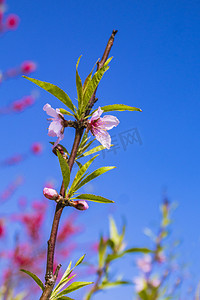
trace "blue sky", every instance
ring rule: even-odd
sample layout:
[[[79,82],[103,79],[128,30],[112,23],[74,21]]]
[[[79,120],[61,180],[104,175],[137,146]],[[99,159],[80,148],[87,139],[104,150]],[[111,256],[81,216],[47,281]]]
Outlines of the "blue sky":
[[[101,156],[96,166],[107,165],[116,165],[117,169],[96,180],[91,188],[96,193],[117,201],[113,208],[91,203],[90,209],[79,218],[88,226],[86,240],[92,240],[108,223],[107,215],[113,211],[116,218],[120,223],[122,216],[126,217],[128,225],[127,240],[132,245],[145,245],[149,243],[142,233],[144,227],[149,225],[156,226],[159,219],[158,208],[164,193],[168,196],[170,201],[177,202],[179,206],[174,215],[174,235],[182,240],[181,255],[183,260],[191,264],[191,272],[198,281],[200,240],[199,235],[199,212],[200,208],[199,195],[199,133],[200,129],[199,118],[200,104],[199,100],[200,40],[200,5],[199,1],[157,1],[98,1],[46,1],[20,1],[8,0],[9,11],[18,14],[21,20],[19,28],[16,32],[9,32],[0,38],[1,63],[0,67],[2,70],[19,65],[24,60],[34,60],[39,66],[33,77],[56,84],[65,90],[72,99],[76,99],[75,76],[75,65],[78,57],[82,54],[79,70],[82,79],[88,74],[96,61],[101,56],[108,39],[113,29],[119,29],[111,54],[114,57],[98,91],[99,105],[119,103],[140,107],[144,112],[130,112],[114,113],[120,119],[120,125],[110,133],[117,141],[119,147],[115,153],[107,151],[105,158]],[[44,104],[48,102],[54,107],[60,107],[60,103],[52,96],[40,90],[40,96],[35,106],[24,113],[12,116],[2,116],[0,122],[3,129],[1,135],[2,142],[1,157],[5,158],[16,152],[24,152],[35,139],[45,144],[44,154],[38,159],[31,158],[18,167],[0,170],[1,189],[4,189],[15,175],[21,173],[27,178],[23,193],[29,193],[31,199],[41,196],[43,182],[50,178],[56,178],[58,187],[61,178],[57,162],[48,143],[46,114],[42,110]],[[0,94],[2,106],[36,89],[34,85],[21,78],[2,83]],[[119,136],[136,127],[143,143],[130,143],[124,151]],[[73,130],[69,129],[65,134],[65,146],[73,137]],[[12,198],[14,210],[15,202],[22,192],[20,191]],[[10,210],[9,204],[3,206],[4,212]],[[94,299],[101,299],[100,295]]]

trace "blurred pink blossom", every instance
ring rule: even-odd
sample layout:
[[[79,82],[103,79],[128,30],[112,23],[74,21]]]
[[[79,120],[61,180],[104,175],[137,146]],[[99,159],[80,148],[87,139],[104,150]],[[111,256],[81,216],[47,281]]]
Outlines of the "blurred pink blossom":
[[[99,107],[97,111],[94,112],[90,120],[89,121],[89,130],[91,130],[91,132],[96,138],[105,148],[109,149],[111,145],[111,138],[107,131],[115,127],[119,124],[119,120],[114,116],[110,115],[107,115],[102,118],[100,117],[103,112],[103,110]]]
[[[161,284],[161,283],[160,279],[156,277],[157,278],[153,278],[151,281],[152,286],[156,288]]]
[[[6,29],[13,30],[17,29],[17,28],[19,24],[19,17],[15,14],[11,14],[7,17],[5,27],[6,25]]]
[[[35,71],[36,69],[36,63],[32,61],[24,61],[21,66],[21,69],[22,73],[28,74]]]
[[[138,258],[136,262],[137,265],[139,269],[145,273],[149,273],[151,271],[152,267],[152,259],[150,255],[144,255],[143,258]]]
[[[137,293],[138,293],[145,289],[147,286],[146,280],[142,277],[134,277],[133,281],[135,285],[135,289]]]
[[[41,153],[43,149],[42,144],[38,142],[36,142],[32,144],[31,149],[33,153],[37,155]]]

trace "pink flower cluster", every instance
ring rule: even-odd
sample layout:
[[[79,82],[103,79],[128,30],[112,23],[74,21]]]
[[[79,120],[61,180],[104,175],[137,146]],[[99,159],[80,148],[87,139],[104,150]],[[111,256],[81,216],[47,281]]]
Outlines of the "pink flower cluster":
[[[91,118],[88,122],[88,128],[95,137],[105,148],[109,149],[111,145],[111,138],[107,131],[115,127],[119,124],[119,120],[114,116],[110,115],[107,115],[102,118],[101,117],[103,110],[99,107],[93,114]],[[63,124],[64,116],[59,112],[61,111],[57,108],[56,110],[51,107],[51,105],[47,104],[42,108],[45,112],[53,118],[49,119],[51,120],[51,125],[50,123],[48,135],[53,137],[57,136],[57,140],[54,144],[53,148],[58,145],[60,141],[64,138],[64,128]]]
[[[6,80],[23,74],[27,75],[35,71],[37,67],[36,63],[32,61],[24,61],[19,67],[8,69],[7,71],[1,72],[0,70],[0,83],[1,83]]]
[[[5,0],[0,0],[0,33],[5,32],[10,30],[14,30],[17,29],[20,20],[18,15],[14,14],[10,14],[6,17],[5,22],[3,21],[5,12],[6,11],[6,7]]]

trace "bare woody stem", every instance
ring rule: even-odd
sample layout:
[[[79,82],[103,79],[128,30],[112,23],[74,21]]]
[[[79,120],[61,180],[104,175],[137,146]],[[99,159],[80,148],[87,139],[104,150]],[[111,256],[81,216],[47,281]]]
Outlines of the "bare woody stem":
[[[55,273],[53,273],[54,259],[55,248],[58,229],[59,224],[64,205],[59,203],[56,206],[50,237],[48,241],[47,258],[46,272],[45,279],[45,287],[43,292],[39,300],[46,300],[50,298],[51,294],[57,278],[59,269],[60,269],[61,265],[57,266]],[[83,134],[84,128],[82,127],[76,129],[75,137],[68,163],[70,171],[71,172],[76,156],[81,139]],[[117,30],[113,30],[112,34],[108,42],[101,60],[97,65],[97,69],[99,69],[103,66],[107,59],[113,44],[115,35],[117,32]],[[84,115],[88,116],[95,102],[96,89],[91,98],[89,102],[88,109]],[[60,191],[60,195],[64,196],[65,193],[64,184],[62,183]]]

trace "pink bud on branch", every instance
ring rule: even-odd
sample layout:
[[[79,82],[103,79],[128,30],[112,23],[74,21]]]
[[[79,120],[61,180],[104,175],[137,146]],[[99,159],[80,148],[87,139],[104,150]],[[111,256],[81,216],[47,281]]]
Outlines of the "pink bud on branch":
[[[90,207],[89,206],[87,202],[83,200],[78,200],[80,201],[73,201],[73,207],[74,207],[79,210],[86,210]]]
[[[60,196],[59,195],[56,190],[49,188],[44,188],[43,191],[44,196],[49,199],[52,200],[58,200]]]

